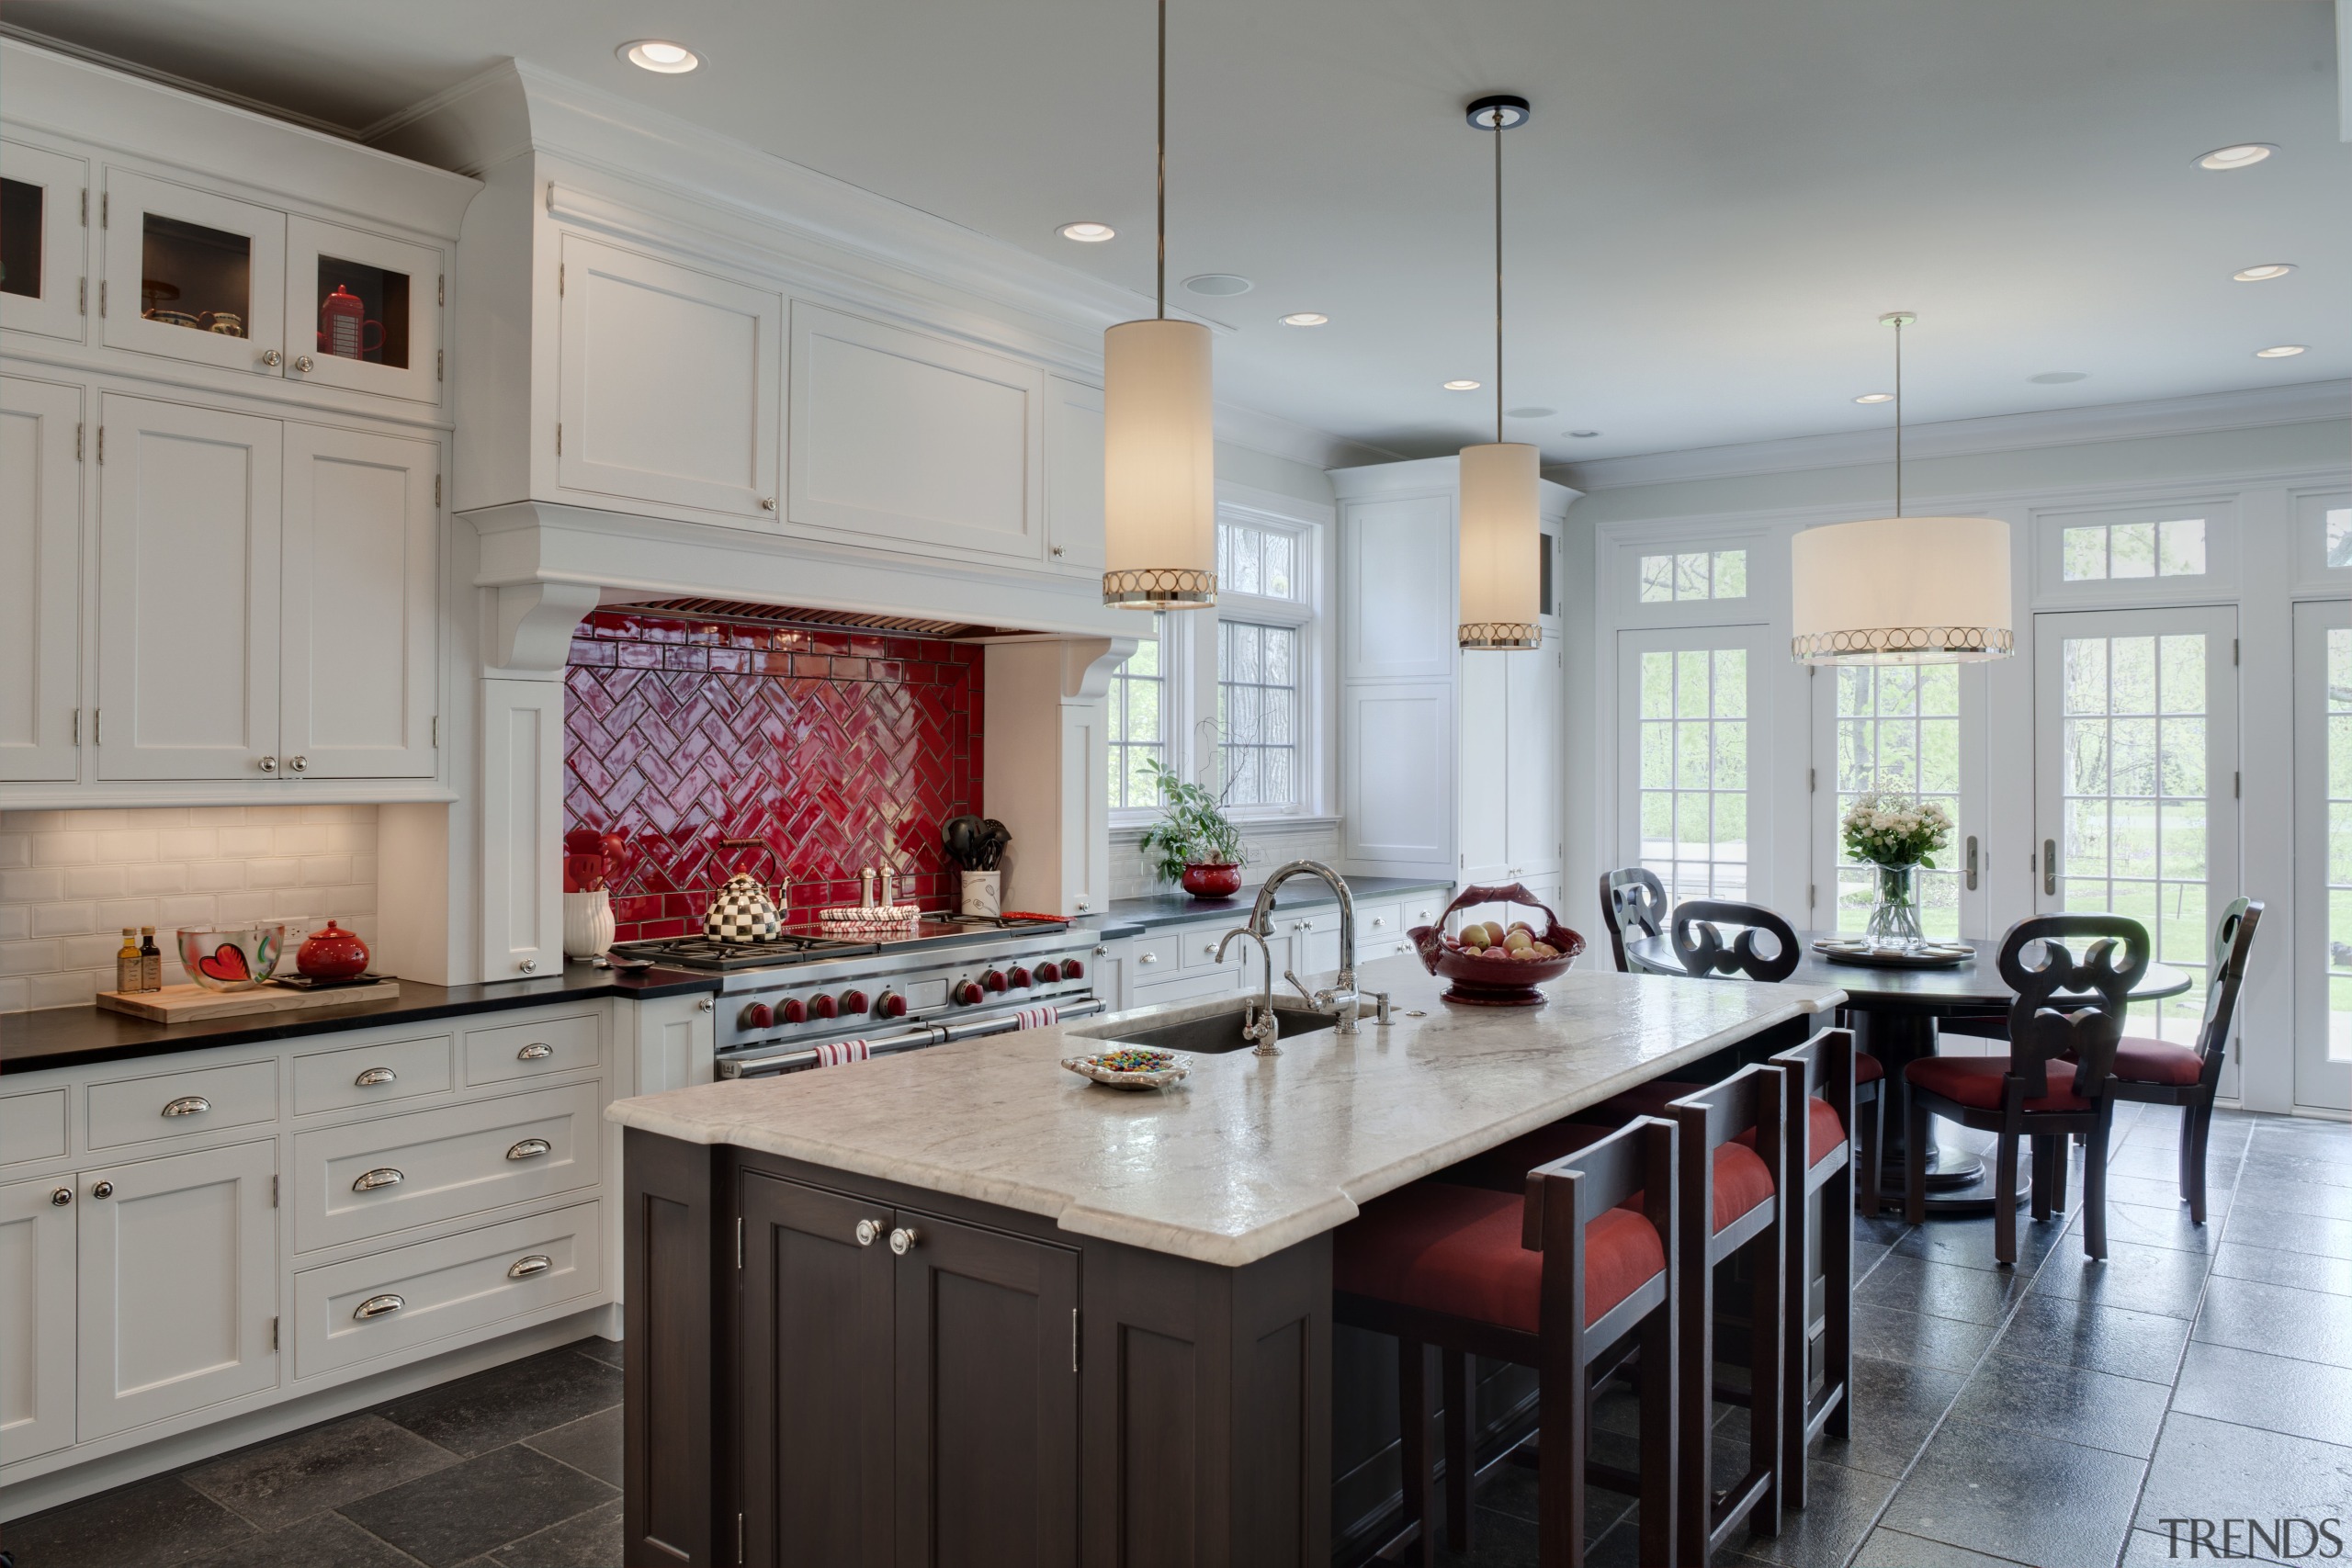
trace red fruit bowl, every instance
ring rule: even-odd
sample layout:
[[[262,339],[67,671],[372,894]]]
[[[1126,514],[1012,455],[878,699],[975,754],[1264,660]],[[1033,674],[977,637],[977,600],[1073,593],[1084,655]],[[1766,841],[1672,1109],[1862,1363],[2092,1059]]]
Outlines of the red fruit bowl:
[[[1555,915],[1521,884],[1500,886],[1476,886],[1464,889],[1448,907],[1435,925],[1414,928],[1408,933],[1429,972],[1452,982],[1442,999],[1471,1006],[1542,1006],[1546,999],[1537,987],[1565,974],[1586,947],[1582,936],[1559,923]],[[1509,958],[1450,945],[1444,931],[1446,919],[1460,908],[1496,901],[1527,905],[1540,913],[1544,922],[1538,940],[1556,949],[1558,956],[1535,959]]]

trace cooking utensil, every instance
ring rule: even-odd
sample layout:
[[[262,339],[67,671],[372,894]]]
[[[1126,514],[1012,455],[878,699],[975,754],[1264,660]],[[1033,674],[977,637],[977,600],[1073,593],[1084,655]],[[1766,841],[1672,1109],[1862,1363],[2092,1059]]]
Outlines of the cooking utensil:
[[[983,822],[981,831],[980,863],[977,869],[992,871],[999,869],[1003,851],[1009,844],[1012,836],[1009,829],[1000,821],[990,818]]]
[[[982,820],[975,816],[962,815],[946,820],[943,828],[943,839],[947,853],[964,870],[980,870],[978,861]]]

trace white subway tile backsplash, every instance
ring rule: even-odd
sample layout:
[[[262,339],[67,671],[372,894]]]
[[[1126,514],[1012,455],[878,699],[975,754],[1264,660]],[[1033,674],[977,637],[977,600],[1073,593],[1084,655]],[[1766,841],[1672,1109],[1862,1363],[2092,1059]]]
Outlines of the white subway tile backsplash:
[[[175,953],[177,928],[286,919],[306,930],[333,917],[366,938],[374,937],[377,808],[371,806],[283,806],[0,812],[0,1011],[87,1004],[96,990],[111,987],[120,926],[156,926],[167,985],[186,980]]]

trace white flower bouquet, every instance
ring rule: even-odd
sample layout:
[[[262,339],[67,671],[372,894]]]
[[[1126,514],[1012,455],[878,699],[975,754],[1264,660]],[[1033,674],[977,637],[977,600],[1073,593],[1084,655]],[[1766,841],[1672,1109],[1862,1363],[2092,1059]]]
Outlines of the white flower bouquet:
[[[1936,867],[1935,854],[1950,847],[1955,825],[1942,806],[1933,801],[1920,801],[1904,793],[1873,791],[1860,795],[1846,811],[1840,823],[1845,852],[1856,860],[1888,868]]]

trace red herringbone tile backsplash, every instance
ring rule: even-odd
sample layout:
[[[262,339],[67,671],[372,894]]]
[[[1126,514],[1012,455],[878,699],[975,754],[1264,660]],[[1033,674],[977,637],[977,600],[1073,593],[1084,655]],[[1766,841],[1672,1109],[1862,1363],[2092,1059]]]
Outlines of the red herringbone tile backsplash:
[[[696,931],[711,888],[743,869],[768,884],[787,880],[794,909],[857,900],[859,868],[888,863],[912,875],[912,895],[929,908],[952,907],[957,884],[940,840],[944,819],[981,810],[981,649],[922,638],[765,629],[597,612],[576,631],[566,675],[566,829],[621,834],[628,846],[609,871],[619,940],[638,940]],[[757,838],[766,849],[725,849],[721,840]]]

